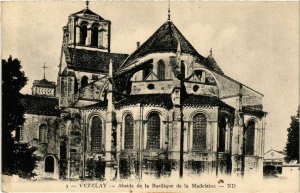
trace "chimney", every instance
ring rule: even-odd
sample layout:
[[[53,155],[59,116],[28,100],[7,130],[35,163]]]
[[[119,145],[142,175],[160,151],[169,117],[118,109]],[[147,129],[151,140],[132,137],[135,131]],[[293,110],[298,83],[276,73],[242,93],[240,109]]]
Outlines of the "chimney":
[[[140,42],[137,42],[136,45],[137,45],[137,49],[141,48],[140,47]]]

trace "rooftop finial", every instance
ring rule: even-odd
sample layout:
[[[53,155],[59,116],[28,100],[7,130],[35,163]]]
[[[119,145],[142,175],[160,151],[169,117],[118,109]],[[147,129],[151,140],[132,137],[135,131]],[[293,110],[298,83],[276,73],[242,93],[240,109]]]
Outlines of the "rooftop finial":
[[[90,7],[89,6],[89,1],[86,1],[86,8]]]
[[[42,67],[44,70],[44,79],[46,79],[45,76],[45,70],[47,67],[46,68],[45,63],[44,61],[44,66]]]
[[[168,0],[168,21],[170,21],[171,14],[170,13],[170,0]]]
[[[212,47],[210,50],[210,56],[212,56]]]

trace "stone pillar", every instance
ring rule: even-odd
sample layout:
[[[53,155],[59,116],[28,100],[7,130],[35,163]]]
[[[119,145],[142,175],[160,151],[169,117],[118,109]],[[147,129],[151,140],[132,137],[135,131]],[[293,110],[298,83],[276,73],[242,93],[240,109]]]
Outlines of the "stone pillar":
[[[91,36],[92,32],[91,28],[88,28],[87,31],[87,36],[86,40],[85,45],[90,46],[91,44]]]
[[[74,39],[75,37],[74,42],[76,42],[76,44],[79,44],[80,42],[80,27],[78,26],[76,26],[76,36],[75,34]]]
[[[216,120],[212,120],[210,123],[212,132],[212,137],[211,135],[213,143],[212,144],[212,150],[213,152],[217,152],[218,142],[218,122]]]
[[[243,120],[241,116],[239,110],[235,111],[235,116],[234,125],[232,131],[232,149],[232,174],[239,175],[243,174],[242,173],[242,166],[243,146]]]
[[[181,127],[180,118],[180,110],[179,106],[175,106],[174,111],[174,118],[172,131],[173,135],[173,147],[172,145],[173,157],[174,155],[173,159],[179,160],[180,144],[180,131]]]
[[[110,80],[108,86],[107,99],[108,103],[107,108],[106,118],[105,137],[105,159],[106,163],[105,172],[105,179],[107,180],[111,180],[113,176],[112,171],[113,173],[112,156],[112,131],[113,127],[114,111],[113,100],[112,83]],[[112,73],[112,61],[110,61],[109,68],[109,75],[113,74]],[[111,76],[108,78],[112,78],[112,76]]]

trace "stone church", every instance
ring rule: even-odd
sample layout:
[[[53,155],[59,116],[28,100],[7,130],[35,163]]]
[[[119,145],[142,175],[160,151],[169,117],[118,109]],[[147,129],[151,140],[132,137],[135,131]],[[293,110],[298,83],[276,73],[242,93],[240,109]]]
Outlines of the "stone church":
[[[111,51],[111,22],[87,8],[68,16],[66,26],[63,27],[63,38],[57,83],[45,79],[33,81],[32,95],[24,95],[21,101],[25,109],[25,124],[18,137],[20,141],[27,142],[38,148],[36,153],[40,158],[36,172],[38,178],[49,179],[97,179],[102,180],[125,179],[138,179],[144,176],[179,176],[181,151],[183,154],[183,173],[190,176],[217,175],[245,175],[258,174],[262,176],[266,113],[263,109],[262,100],[263,94],[225,75],[213,57],[212,50],[207,57],[200,55],[169,18],[142,44],[138,43],[135,51],[131,54],[115,53]]]

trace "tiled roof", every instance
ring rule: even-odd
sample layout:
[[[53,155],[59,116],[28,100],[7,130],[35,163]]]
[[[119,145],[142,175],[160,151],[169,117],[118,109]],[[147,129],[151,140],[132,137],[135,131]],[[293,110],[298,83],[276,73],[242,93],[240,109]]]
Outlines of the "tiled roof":
[[[58,116],[60,112],[58,109],[58,99],[56,98],[43,97],[39,96],[29,95],[23,95],[20,100],[24,108],[26,113],[30,114],[45,115]]]
[[[125,54],[110,53],[97,51],[88,50],[84,49],[68,48],[68,49],[64,51],[68,51],[71,59],[70,60],[72,61],[67,61],[68,65],[68,68],[76,70],[86,71],[93,72],[108,72],[110,59],[112,59],[113,63],[113,67],[114,71],[119,68],[119,67],[127,57],[129,55]]]
[[[86,8],[82,10],[72,14],[70,15],[76,15],[85,14],[97,16],[99,17],[99,20],[104,20],[101,16],[95,13],[88,8]]]
[[[34,80],[33,85],[34,86],[42,87],[53,88],[55,87],[55,82],[52,82],[45,79],[41,79],[43,80]]]
[[[139,49],[138,49],[130,55],[124,64],[124,66],[126,66],[132,61],[137,58],[145,55],[151,53],[157,53],[172,52],[177,53],[178,41],[180,42],[181,52],[189,54],[198,56],[202,59],[204,59],[204,57],[199,55],[195,49],[193,47],[186,39],[177,28],[171,21],[167,21],[144,43],[141,45]]]
[[[183,106],[191,106],[195,107],[200,106],[216,106],[228,108],[232,110],[234,110],[234,108],[225,103],[218,98],[216,97],[207,96],[199,95],[188,94],[186,97],[186,98],[183,103]]]
[[[169,109],[173,107],[171,96],[170,94],[150,94],[146,95],[131,95],[122,100],[115,104],[115,108],[119,108],[123,106],[129,106],[133,105],[140,104],[143,106],[145,105],[150,106],[160,106],[165,107]]]
[[[115,104],[117,109],[118,108],[124,106],[129,106],[138,104],[150,106],[161,106],[165,107],[169,109],[173,107],[172,99],[170,94],[146,94],[144,95],[131,95],[122,100]],[[183,102],[183,106],[197,107],[200,106],[217,106],[227,108],[231,110],[234,110],[234,108],[228,105],[216,97],[204,96],[198,95],[194,95],[188,94]]]
[[[94,104],[82,107],[82,109],[99,109],[106,110],[107,108],[107,106],[108,102],[106,101],[101,101],[99,102],[98,102]]]
[[[210,55],[203,61],[203,62],[205,66],[206,66],[210,69],[213,69],[214,71],[219,73],[220,74],[224,74],[220,67],[218,65],[214,58]]]
[[[242,112],[249,115],[253,115],[255,116],[262,117],[266,115],[267,113],[263,111],[256,108],[254,108],[250,106],[243,106],[242,108]]]
[[[141,45],[139,49],[138,49],[129,56],[124,63],[121,68],[129,66],[131,62],[138,58],[146,55],[150,53],[163,53],[170,52],[177,53],[178,41],[180,42],[181,53],[191,54],[192,55],[197,57],[199,61],[199,62],[204,63],[205,57],[201,56],[190,43],[181,33],[177,28],[171,21],[167,21],[144,43]],[[209,65],[207,65],[208,68],[215,71],[220,71],[220,68],[216,65],[211,64],[208,60]]]

